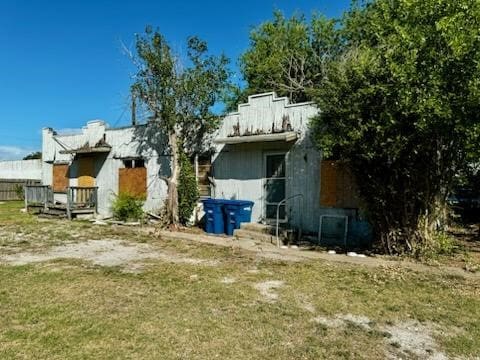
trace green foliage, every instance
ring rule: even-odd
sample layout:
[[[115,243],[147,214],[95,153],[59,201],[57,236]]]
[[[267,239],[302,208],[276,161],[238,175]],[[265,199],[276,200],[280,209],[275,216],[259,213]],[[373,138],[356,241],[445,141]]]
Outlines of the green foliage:
[[[340,57],[328,64],[326,81],[314,92],[314,98],[323,113],[314,122],[316,140],[325,155],[349,161],[378,237],[388,252],[412,250],[412,244],[425,242],[434,228],[441,207],[457,173],[467,165],[472,149],[478,149],[478,131],[480,120],[480,2],[472,0],[377,0],[355,8],[345,15],[342,24],[342,42],[344,50]],[[429,231],[419,230],[419,223],[425,223]]]
[[[265,22],[253,30],[250,35],[250,48],[241,56],[240,63],[243,76],[247,83],[246,89],[235,93],[237,100],[245,100],[247,95],[275,90],[280,96],[287,96],[294,102],[306,101],[311,99],[310,90],[316,86],[320,86],[323,80],[324,64],[337,55],[341,47],[336,20],[329,19],[319,14],[313,14],[310,23],[301,15],[295,15],[287,20],[280,11],[276,11],[273,20]]]
[[[179,215],[180,223],[186,225],[190,219],[199,197],[199,191],[194,169],[189,158],[183,150],[179,150],[180,173],[178,187],[179,209]]]
[[[183,59],[172,51],[171,47],[161,33],[154,31],[151,27],[147,27],[145,34],[137,36],[136,44],[138,69],[132,89],[132,93],[145,105],[148,111],[152,116],[152,124],[156,126],[158,132],[166,134],[176,133],[190,154],[203,146],[204,136],[216,129],[220,118],[212,111],[212,107],[222,99],[230,85],[228,80],[230,75],[228,68],[229,60],[223,55],[217,56],[209,55],[207,43],[197,37],[189,37],[187,41],[187,58]]]
[[[180,57],[174,53],[165,39],[158,31],[154,31],[149,26],[144,35],[139,35],[136,42],[137,54],[135,61],[138,66],[138,71],[131,89],[133,96],[141,101],[141,105],[145,106],[150,116],[148,130],[149,134],[148,138],[153,140],[153,144],[158,144],[159,137],[168,138],[168,144],[171,155],[171,175],[168,181],[168,196],[166,210],[166,220],[170,223],[175,224],[179,223],[178,193],[176,186],[176,181],[179,174],[179,162],[178,155],[180,142],[189,156],[206,150],[205,135],[211,133],[218,127],[220,117],[212,111],[213,106],[223,99],[226,91],[230,88],[229,82],[228,59],[223,55],[218,56],[208,55],[208,48],[205,42],[196,37],[189,37],[187,44],[187,58],[182,61]],[[141,140],[145,142],[145,133],[141,133]]]
[[[27,160],[40,159],[42,158],[42,152],[38,151],[34,152],[33,152],[24,157],[23,160]]]
[[[24,200],[25,198],[25,193],[24,186],[22,185],[16,184],[14,190],[16,194],[18,199],[20,200]]]
[[[121,221],[136,221],[142,219],[144,214],[142,209],[144,200],[126,193],[120,193],[114,201],[112,205],[112,209],[114,218]]]

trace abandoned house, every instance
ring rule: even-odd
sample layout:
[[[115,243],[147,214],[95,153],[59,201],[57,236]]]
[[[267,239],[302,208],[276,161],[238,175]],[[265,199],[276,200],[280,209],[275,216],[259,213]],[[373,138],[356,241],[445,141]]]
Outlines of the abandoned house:
[[[97,212],[101,216],[105,217],[111,215],[111,208],[112,202],[117,194],[125,192],[145,198],[144,210],[153,211],[161,208],[167,193],[167,186],[162,177],[169,177],[170,159],[164,152],[165,148],[164,144],[148,134],[148,127],[143,125],[120,128],[110,128],[102,121],[89,121],[86,126],[79,131],[72,134],[64,134],[60,135],[50,128],[43,129],[42,148],[43,159],[42,172],[42,185],[50,187],[53,191],[53,202],[57,204],[66,204],[70,202],[82,204],[81,208],[76,209],[77,213]],[[94,200],[93,207],[85,206],[90,199]]]
[[[213,185],[212,193],[215,198],[249,200],[254,202],[252,221],[267,224],[276,224],[278,211],[278,221],[291,227],[302,228],[304,232],[318,233],[322,216],[327,217],[331,228],[327,233],[346,232],[348,228],[353,235],[356,231],[359,203],[352,178],[346,169],[337,162],[322,160],[322,156],[313,143],[309,131],[309,120],[320,112],[312,103],[303,103],[291,104],[287,98],[278,98],[274,92],[249,96],[248,103],[238,105],[238,112],[227,114],[214,138],[215,152],[212,157],[213,173],[212,179]]]
[[[277,222],[285,227],[300,229],[304,232],[321,235],[324,227],[326,234],[353,236],[366,229],[359,215],[359,202],[352,179],[346,168],[337,162],[322,159],[322,155],[311,139],[309,128],[310,119],[320,113],[312,103],[291,104],[287,98],[277,97],[274,92],[249,96],[247,103],[238,105],[238,111],[225,116],[219,128],[204,145],[211,150],[195,158],[194,164],[201,196],[221,199],[249,200],[253,202],[252,222],[273,225]],[[156,212],[163,207],[167,194],[167,185],[164,179],[170,174],[170,155],[163,139],[146,124],[121,128],[110,128],[102,121],[89,121],[84,128],[72,134],[58,134],[50,128],[43,129],[42,185],[53,194],[46,202],[57,204],[81,204],[79,208],[72,207],[77,214],[96,213],[103,217],[110,216],[112,203],[117,193],[126,192],[145,198],[144,210]],[[201,210],[195,217],[200,219]]]

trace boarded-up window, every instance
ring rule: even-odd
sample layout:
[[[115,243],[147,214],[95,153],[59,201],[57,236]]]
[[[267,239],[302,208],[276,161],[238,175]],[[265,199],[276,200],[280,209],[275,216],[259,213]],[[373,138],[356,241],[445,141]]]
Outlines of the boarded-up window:
[[[67,164],[54,164],[53,167],[53,191],[56,192],[66,192],[67,188],[69,185],[69,179],[68,175],[69,167]]]
[[[358,208],[360,204],[356,185],[353,177],[347,166],[338,161],[324,160],[321,164],[321,183],[320,200],[321,206],[327,207],[346,208]]]
[[[123,168],[119,169],[119,193],[127,193],[134,196],[141,197],[145,197],[147,192],[147,169],[144,167],[139,167],[137,168]]]

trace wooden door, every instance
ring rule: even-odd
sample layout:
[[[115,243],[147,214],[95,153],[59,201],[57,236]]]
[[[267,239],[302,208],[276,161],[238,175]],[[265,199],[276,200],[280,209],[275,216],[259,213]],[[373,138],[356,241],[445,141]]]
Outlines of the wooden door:
[[[94,159],[91,157],[83,157],[79,159],[78,172],[78,187],[94,187],[95,185],[94,163]]]

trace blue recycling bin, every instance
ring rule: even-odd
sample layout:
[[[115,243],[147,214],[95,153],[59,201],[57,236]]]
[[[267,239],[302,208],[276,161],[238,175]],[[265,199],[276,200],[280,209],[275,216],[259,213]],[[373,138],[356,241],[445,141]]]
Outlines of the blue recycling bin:
[[[223,201],[216,199],[206,199],[202,200],[204,208],[205,214],[205,232],[212,234],[223,234],[225,231],[225,221],[224,219],[225,215],[223,209]]]
[[[225,215],[225,234],[232,236],[235,229],[240,229],[240,224],[246,222],[251,222],[252,209],[254,204],[252,201],[240,200],[223,200],[223,208]]]

